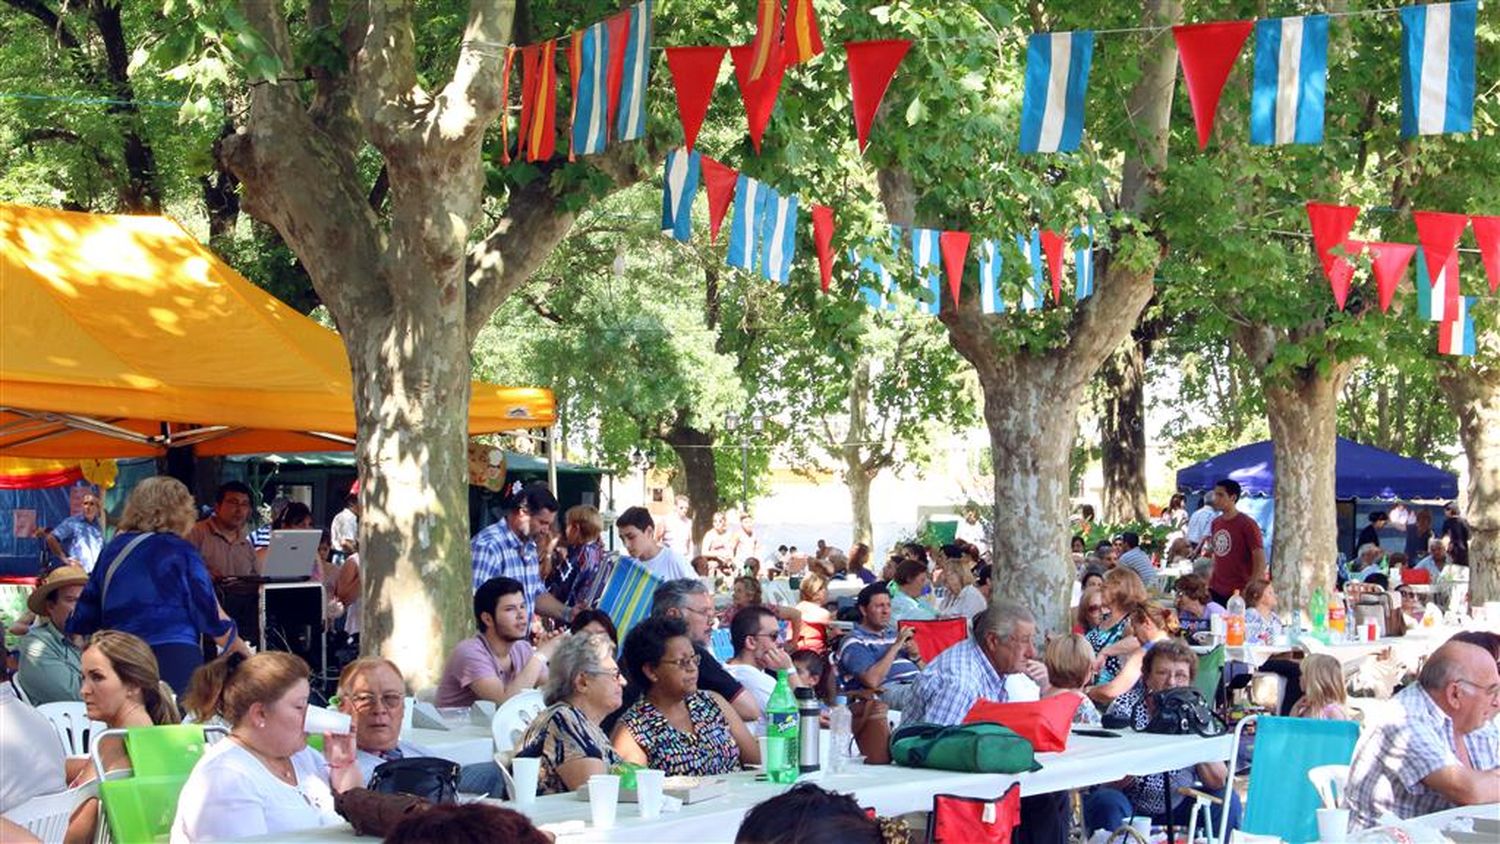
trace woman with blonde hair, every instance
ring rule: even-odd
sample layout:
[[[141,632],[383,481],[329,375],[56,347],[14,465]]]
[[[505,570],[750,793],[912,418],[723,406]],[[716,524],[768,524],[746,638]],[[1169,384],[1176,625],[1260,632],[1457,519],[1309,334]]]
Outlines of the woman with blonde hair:
[[[1097,679],[1101,683],[1108,683],[1120,670],[1123,658],[1140,647],[1140,642],[1130,635],[1128,614],[1137,606],[1148,602],[1149,597],[1139,576],[1129,568],[1115,567],[1105,573],[1102,594],[1106,615],[1098,626],[1084,634],[1095,650],[1096,657],[1102,660]]]
[[[1078,706],[1072,723],[1094,726],[1098,726],[1101,721],[1098,709],[1084,691],[1093,676],[1094,651],[1083,635],[1074,633],[1053,637],[1047,642],[1044,650],[1043,661],[1048,670],[1049,689],[1044,697],[1068,694],[1078,698]]]
[[[103,549],[67,625],[69,635],[87,635],[106,628],[134,634],[151,647],[163,679],[179,694],[185,689],[194,670],[203,663],[200,636],[211,636],[222,649],[248,655],[249,649],[239,637],[235,625],[220,608],[202,556],[184,537],[195,521],[194,501],[186,487],[177,479],[159,476],[146,479],[136,486],[128,498],[114,539]]]
[[[1354,720],[1347,706],[1347,694],[1342,664],[1334,657],[1327,654],[1310,654],[1302,660],[1300,681],[1303,697],[1292,706],[1290,716],[1322,720]]]
[[[799,612],[801,625],[795,641],[797,650],[806,649],[821,654],[827,652],[827,625],[834,620],[833,615],[825,606],[828,598],[827,589],[828,579],[817,573],[805,575],[799,586],[800,601],[795,608]]]
[[[986,608],[989,603],[974,584],[976,579],[970,565],[961,557],[947,559],[942,565],[941,576],[946,593],[937,608],[938,618],[951,618],[955,617],[969,619]]]

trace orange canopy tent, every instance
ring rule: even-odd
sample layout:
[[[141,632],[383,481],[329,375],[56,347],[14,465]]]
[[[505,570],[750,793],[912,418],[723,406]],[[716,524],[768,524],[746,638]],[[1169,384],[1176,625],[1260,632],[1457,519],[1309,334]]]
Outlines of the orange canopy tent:
[[[97,215],[0,204],[0,456],[76,458],[154,456],[173,446],[193,446],[200,456],[291,451],[328,451],[352,448],[355,427],[350,366],[340,337],[247,281],[169,218]],[[550,390],[474,383],[471,390],[470,435],[551,426],[556,411]]]

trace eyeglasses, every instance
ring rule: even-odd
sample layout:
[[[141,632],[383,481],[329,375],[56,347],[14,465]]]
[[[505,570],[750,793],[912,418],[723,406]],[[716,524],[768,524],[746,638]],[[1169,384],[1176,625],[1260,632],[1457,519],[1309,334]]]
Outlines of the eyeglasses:
[[[1494,700],[1500,699],[1500,684],[1485,687],[1466,679],[1459,679],[1454,682],[1470,686],[1477,692]]]
[[[403,705],[405,696],[398,694],[390,694],[376,695],[372,693],[358,693],[350,697],[350,701],[356,710],[363,711],[371,709],[378,700],[384,709],[392,710]]]
[[[683,671],[687,671],[695,669],[701,665],[702,657],[696,653],[691,656],[676,660],[661,660],[659,664],[664,665],[672,665]]]
[[[608,670],[588,670],[583,673],[593,676],[599,676],[611,678],[618,681],[622,675],[618,668]]]
[[[1105,607],[1101,604],[1095,604],[1093,605],[1087,605],[1086,610],[1089,612],[1103,612]]]
[[[687,606],[682,606],[683,611],[691,612],[705,618],[712,618],[714,614],[712,610],[705,610]]]

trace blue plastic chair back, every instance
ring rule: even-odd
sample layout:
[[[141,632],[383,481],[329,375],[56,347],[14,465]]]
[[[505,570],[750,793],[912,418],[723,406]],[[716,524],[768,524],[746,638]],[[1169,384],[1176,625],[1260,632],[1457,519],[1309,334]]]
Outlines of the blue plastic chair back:
[[[713,629],[711,636],[710,650],[721,663],[725,662],[734,656],[734,649],[730,629],[723,627]]]
[[[1262,716],[1257,719],[1253,760],[1241,829],[1247,833],[1278,836],[1291,844],[1319,841],[1315,810],[1321,807],[1321,800],[1308,777],[1310,768],[1327,764],[1349,764],[1359,735],[1359,725],[1351,721],[1330,721],[1298,718]]]

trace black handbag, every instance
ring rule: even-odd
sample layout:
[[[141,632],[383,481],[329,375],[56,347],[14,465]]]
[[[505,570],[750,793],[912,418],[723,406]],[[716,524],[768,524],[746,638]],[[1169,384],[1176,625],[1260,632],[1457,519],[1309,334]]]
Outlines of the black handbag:
[[[405,794],[421,798],[434,804],[455,803],[460,766],[456,763],[445,759],[430,757],[415,757],[391,760],[381,764],[374,769],[367,787],[372,791],[383,794]]]
[[[1225,723],[1214,714],[1197,688],[1191,686],[1166,689],[1151,694],[1154,710],[1143,732],[1173,735],[1187,735],[1194,734],[1205,737],[1223,735],[1227,730]]]

